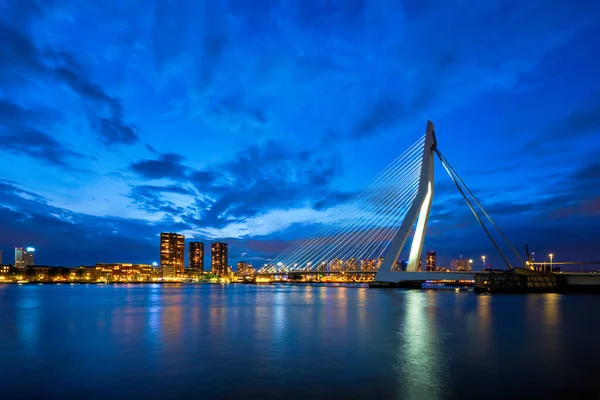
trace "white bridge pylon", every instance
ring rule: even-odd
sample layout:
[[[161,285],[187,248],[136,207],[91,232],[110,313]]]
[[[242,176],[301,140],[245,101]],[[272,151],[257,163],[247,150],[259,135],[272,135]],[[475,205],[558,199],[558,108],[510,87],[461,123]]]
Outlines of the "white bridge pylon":
[[[320,227],[315,234],[297,241],[259,270],[259,273],[274,274],[293,272],[306,272],[363,271],[371,273],[378,271],[376,280],[386,281],[395,279],[394,272],[399,269],[398,258],[407,240],[416,221],[416,231],[411,247],[407,271],[417,271],[433,194],[433,154],[436,147],[436,141],[433,124],[429,120],[424,134],[377,175],[363,191],[357,193],[349,200],[333,208],[327,217],[319,223]]]
[[[393,239],[386,253],[382,263],[375,277],[375,281],[396,283],[400,280],[399,275],[404,275],[395,268],[399,256],[404,247],[416,220],[417,224],[411,246],[406,271],[413,272],[418,270],[431,206],[434,192],[434,153],[437,146],[437,142],[433,123],[428,120],[427,125],[421,165],[421,173],[419,179],[417,194],[400,227]]]

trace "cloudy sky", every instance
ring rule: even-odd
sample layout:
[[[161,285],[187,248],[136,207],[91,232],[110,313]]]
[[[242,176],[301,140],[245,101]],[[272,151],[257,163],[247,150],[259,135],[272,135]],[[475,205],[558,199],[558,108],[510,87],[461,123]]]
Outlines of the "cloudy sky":
[[[158,260],[160,231],[175,231],[197,240],[229,241],[231,264],[243,258],[259,264],[286,248],[292,240],[310,233],[329,211],[361,188],[424,132],[427,118],[435,122],[440,149],[519,249],[527,242],[540,260],[553,251],[557,260],[594,259],[600,231],[600,81],[599,77],[600,3],[593,1],[460,1],[274,0],[154,1],[114,0],[57,1],[0,0],[0,245],[6,262],[13,262],[13,246],[30,245],[38,248],[36,263],[71,266],[99,262],[150,262]],[[459,256],[478,258],[485,253],[494,266],[501,264],[484,234],[439,164],[436,171],[436,192],[425,249],[435,249],[443,263]]]

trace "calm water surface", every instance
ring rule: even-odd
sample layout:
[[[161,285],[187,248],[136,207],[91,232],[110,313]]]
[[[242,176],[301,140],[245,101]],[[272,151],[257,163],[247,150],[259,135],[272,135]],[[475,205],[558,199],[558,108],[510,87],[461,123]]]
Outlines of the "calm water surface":
[[[166,399],[300,398],[382,398],[448,399],[471,398],[599,398],[600,328],[600,296],[578,295],[502,295],[484,296],[451,290],[381,290],[362,287],[215,285],[184,286],[152,285],[0,285],[0,399],[33,398],[89,399],[125,398]]]

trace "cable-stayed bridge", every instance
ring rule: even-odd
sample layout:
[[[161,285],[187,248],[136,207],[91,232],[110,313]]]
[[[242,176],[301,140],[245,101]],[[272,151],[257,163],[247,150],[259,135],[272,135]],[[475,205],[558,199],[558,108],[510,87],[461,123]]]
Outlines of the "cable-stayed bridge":
[[[258,275],[289,275],[319,273],[352,273],[376,274],[375,282],[394,283],[411,280],[448,279],[473,279],[474,272],[440,273],[421,271],[421,257],[430,209],[434,192],[434,159],[436,155],[464,198],[467,204],[504,261],[508,269],[512,267],[485,225],[482,216],[494,227],[522,262],[528,264],[517,252],[438,149],[433,123],[428,120],[425,134],[416,141],[377,175],[365,189],[334,209],[321,223],[321,228],[311,235],[297,241],[258,271]],[[405,266],[398,260],[412,232],[412,237],[410,244],[408,261]]]

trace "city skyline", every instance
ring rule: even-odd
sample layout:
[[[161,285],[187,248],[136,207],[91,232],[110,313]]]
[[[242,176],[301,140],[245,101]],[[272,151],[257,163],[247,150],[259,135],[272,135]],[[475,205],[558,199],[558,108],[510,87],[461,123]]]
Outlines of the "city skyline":
[[[349,2],[323,9],[300,1],[296,6],[200,4],[195,2],[149,3],[148,7],[108,0],[99,8],[87,2],[58,3],[5,1],[0,6],[0,65],[6,73],[0,77],[0,152],[3,158],[3,175],[0,179],[0,246],[5,264],[16,247],[31,244],[39,250],[36,263],[72,266],[104,262],[156,262],[159,232],[180,232],[189,241],[229,243],[231,266],[242,259],[257,266],[275,257],[296,239],[315,231],[328,211],[366,186],[370,179],[422,134],[426,119],[434,120],[441,149],[522,254],[524,243],[542,260],[552,253],[562,260],[594,261],[596,227],[600,221],[600,164],[594,156],[600,148],[600,83],[596,77],[595,38],[600,35],[599,4],[533,1],[508,7],[490,3],[458,11],[451,5],[382,5],[377,2]],[[434,248],[442,265],[466,253],[479,265],[482,254],[495,267],[502,263],[439,164],[436,168],[436,189],[423,253]]]
[[[184,236],[176,233],[166,232],[161,232],[159,245],[161,250],[160,262],[132,263],[139,264],[161,266],[174,266],[173,259],[181,259],[183,251],[183,268],[197,269],[206,272],[214,272],[212,265],[214,261],[213,250],[217,244],[216,253],[222,252],[218,246],[224,246],[224,256],[217,255],[217,259],[228,260],[224,265],[231,268],[236,264],[238,269],[241,265],[245,268],[254,266],[243,257],[235,263],[229,262],[228,257],[228,243],[216,242],[209,242],[211,249],[210,253],[204,252],[204,242],[190,240],[186,241]],[[423,255],[419,260],[419,270],[421,270],[423,259],[425,259],[426,270],[434,270],[438,267],[445,269],[456,270],[460,268],[465,270],[491,268],[492,264],[486,261],[487,256],[481,255],[476,261],[472,258],[467,259],[461,254],[458,259],[449,254],[444,257],[449,261],[442,263],[437,263],[437,254],[435,250],[423,251]],[[0,249],[0,265],[11,265],[21,268],[28,266],[61,267],[71,268],[83,265],[71,266],[61,264],[51,265],[34,263],[34,247],[14,247],[14,260],[12,264],[2,259],[2,253]],[[329,260],[328,265],[342,261],[346,264],[353,265],[356,270],[365,268],[364,263],[376,263],[377,260],[368,258],[358,259],[351,257],[345,261],[335,258]],[[535,253],[530,253],[532,260],[539,263],[550,262],[555,255],[549,252],[547,260],[541,260],[535,258]],[[399,258],[395,265],[399,267],[409,261]],[[166,251],[163,258],[163,249],[177,246],[177,250]],[[111,264],[132,264],[131,262],[122,260]],[[264,265],[273,265],[270,259],[265,261]],[[106,264],[98,260],[92,264]],[[19,261],[27,261],[20,264],[16,263]],[[205,263],[207,258],[210,263]],[[204,267],[209,264],[209,268]]]

